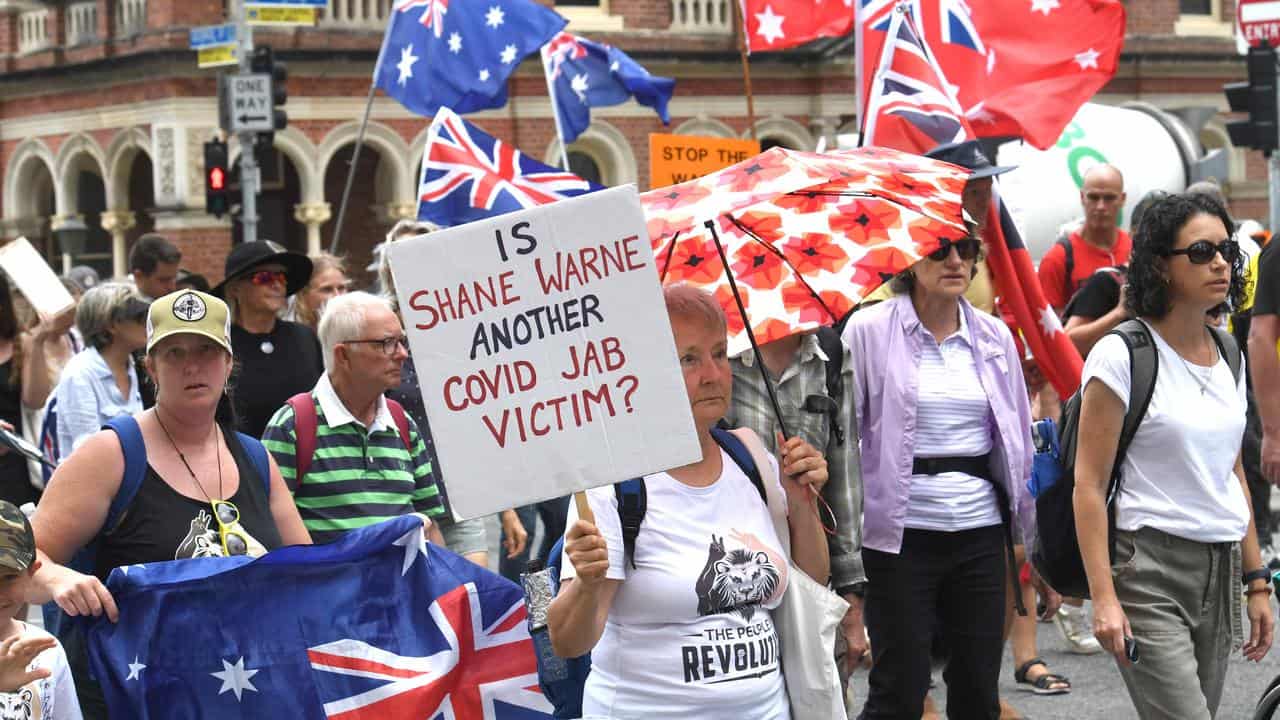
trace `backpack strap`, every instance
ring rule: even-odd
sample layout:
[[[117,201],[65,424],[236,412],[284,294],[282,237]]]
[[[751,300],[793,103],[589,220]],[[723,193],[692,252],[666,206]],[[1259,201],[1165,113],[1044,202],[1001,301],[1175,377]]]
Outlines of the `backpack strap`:
[[[1153,337],[1145,323],[1135,318],[1123,322],[1110,332],[1118,335],[1124,340],[1129,352],[1131,378],[1128,408],[1125,415],[1117,447],[1116,459],[1112,469],[1111,489],[1107,498],[1108,503],[1118,496],[1122,482],[1121,466],[1128,449],[1148,409],[1153,395],[1158,373],[1158,355]],[[1111,524],[1114,525],[1114,512],[1111,512]]]
[[[647,508],[647,492],[643,478],[634,478],[614,484],[615,495],[617,500],[624,550],[624,562],[630,562],[632,569],[636,568],[634,555],[636,539]]]
[[[837,445],[843,445],[845,441],[845,433],[839,422],[839,408],[844,394],[843,377],[842,378],[844,347],[843,342],[837,330],[824,326],[817,330],[817,339],[820,347],[826,356],[825,371],[827,394],[834,403],[827,413],[832,433],[836,440]]]
[[[303,392],[290,397],[286,402],[293,410],[295,418],[295,454],[296,482],[300,484],[309,469],[316,448],[318,419],[314,400],[309,392]]]
[[[268,500],[271,493],[271,482],[270,465],[266,448],[259,440],[243,433],[237,432],[236,436],[262,481]]]
[[[402,405],[390,398],[385,398],[388,409],[402,441],[406,449],[412,458],[413,451],[410,430],[406,413]]]
[[[1217,327],[1208,326],[1221,354],[1226,360],[1231,370],[1233,378],[1237,384],[1241,378],[1243,356],[1240,346],[1233,335]]]
[[[113,498],[100,534],[105,534],[115,529],[140,488],[145,476],[147,465],[146,450],[140,427],[132,415],[123,415],[108,420],[104,427],[115,432],[120,442],[125,464],[120,486]]]
[[[730,431],[717,427],[713,427],[710,432],[717,443],[744,473],[758,492],[762,500],[767,503],[767,493],[758,467],[750,451],[744,442]]]
[[[1062,246],[1064,250],[1064,258],[1065,280],[1068,292],[1068,296],[1074,295],[1073,279],[1074,263],[1074,252],[1073,245],[1070,238],[1071,234],[1070,230],[1065,230],[1057,236],[1055,244]]]

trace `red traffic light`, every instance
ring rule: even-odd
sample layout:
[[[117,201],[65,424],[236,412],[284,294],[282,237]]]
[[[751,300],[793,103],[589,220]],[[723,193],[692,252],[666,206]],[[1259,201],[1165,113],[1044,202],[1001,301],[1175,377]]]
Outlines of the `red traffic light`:
[[[209,170],[208,185],[208,189],[218,191],[225,190],[226,186],[225,170],[220,167],[214,167]]]

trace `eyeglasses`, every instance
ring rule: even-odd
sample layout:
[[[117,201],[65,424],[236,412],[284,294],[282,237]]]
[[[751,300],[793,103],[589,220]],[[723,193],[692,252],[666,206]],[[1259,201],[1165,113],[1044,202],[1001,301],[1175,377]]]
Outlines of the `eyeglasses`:
[[[928,254],[928,259],[937,262],[945,261],[950,254],[951,248],[955,248],[961,260],[967,261],[976,259],[980,249],[980,242],[973,238],[965,238],[957,241],[943,238],[938,249]]]
[[[397,337],[390,337],[379,339],[373,339],[355,340],[343,341],[347,344],[368,344],[379,346],[383,354],[387,356],[393,356],[397,348],[402,347],[407,351],[408,347],[407,337],[402,335]]]
[[[262,286],[279,283],[282,284],[287,284],[287,276],[286,272],[278,270],[259,270],[249,275],[248,277],[251,283],[255,285]]]
[[[1215,244],[1207,240],[1196,241],[1187,247],[1182,249],[1168,251],[1166,255],[1186,255],[1191,263],[1200,265],[1210,263],[1216,253],[1221,255],[1224,261],[1230,264],[1234,263],[1238,258],[1240,253],[1238,242],[1228,239]]]
[[[229,501],[221,500],[211,501],[215,520],[218,525],[222,549],[226,556],[236,556],[248,554],[249,546],[249,538],[240,525],[240,515],[237,507]]]

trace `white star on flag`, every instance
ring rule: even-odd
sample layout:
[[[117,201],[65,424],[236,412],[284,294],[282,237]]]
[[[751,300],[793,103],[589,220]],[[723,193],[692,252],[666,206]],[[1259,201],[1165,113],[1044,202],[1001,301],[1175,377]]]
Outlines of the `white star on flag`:
[[[1051,11],[1060,7],[1058,0],[1031,0],[1031,12],[1041,12],[1047,17],[1051,12]]]
[[[1085,51],[1079,53],[1074,56],[1074,61],[1079,64],[1081,71],[1091,67],[1095,69],[1099,68],[1097,60],[1101,56],[1095,49],[1090,48]]]
[[[1056,313],[1047,305],[1041,309],[1039,322],[1046,336],[1051,337],[1058,333],[1062,332],[1062,325]]]
[[[503,50],[501,54],[501,62],[508,64],[512,63],[515,59],[518,51],[515,45],[508,44]]]
[[[490,77],[490,70],[482,68],[479,72],[479,80],[482,82],[487,82]]]
[[[240,701],[244,690],[258,692],[257,688],[253,685],[250,679],[260,671],[244,668],[244,659],[242,655],[234,665],[223,659],[222,663],[224,667],[224,671],[209,673],[223,682],[218,694],[220,695],[228,691],[234,692],[236,699]]]
[[[496,6],[491,6],[486,14],[486,23],[489,27],[496,28],[503,24],[504,20],[504,13],[500,7]]]
[[[419,555],[427,556],[427,550],[424,536],[423,527],[416,527],[392,543],[404,548],[404,556],[402,568],[402,576],[406,574]]]
[[[412,66],[420,59],[412,54],[412,44],[402,48],[400,61],[397,67],[399,73],[398,84],[404,86],[408,78],[412,77]]]
[[[571,88],[578,96],[580,100],[584,103],[586,102],[586,92],[589,86],[586,74],[576,74],[571,81]]]
[[[129,672],[126,678],[126,681],[131,680],[140,680],[140,671],[146,668],[146,664],[140,664],[139,657],[135,655],[135,659],[133,663],[128,664]]]
[[[766,5],[764,12],[754,14],[758,22],[757,35],[764,39],[765,43],[770,45],[785,37],[785,32],[781,29],[785,17],[774,14],[771,5]]]
[[[454,32],[450,34],[448,41],[448,46],[451,52],[456,54],[460,52],[462,45],[462,39],[459,33]]]
[[[620,67],[620,63],[615,60],[610,66],[610,71],[615,73],[619,71]]]

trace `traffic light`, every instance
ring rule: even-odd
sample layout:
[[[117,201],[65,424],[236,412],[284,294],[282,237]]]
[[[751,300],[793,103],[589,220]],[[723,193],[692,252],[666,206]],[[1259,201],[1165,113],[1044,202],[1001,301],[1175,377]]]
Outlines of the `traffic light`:
[[[1249,119],[1227,121],[1226,127],[1233,144],[1239,147],[1248,147],[1261,150],[1268,154],[1277,148],[1277,134],[1280,130],[1277,121],[1277,70],[1275,49],[1265,45],[1250,47],[1247,58],[1248,82],[1227,83],[1224,88],[1230,108],[1234,112],[1249,113]]]
[[[273,49],[268,46],[262,46],[255,49],[251,58],[250,66],[253,73],[269,74],[273,108],[272,115],[274,130],[283,130],[287,125],[287,114],[283,107],[287,101],[287,85],[288,73],[286,64],[275,59]],[[268,148],[273,147],[274,131],[260,133],[260,144]]]
[[[203,143],[204,156],[206,199],[206,211],[216,217],[220,217],[228,211],[229,203],[228,176],[229,171],[227,146],[225,142],[217,138]]]

